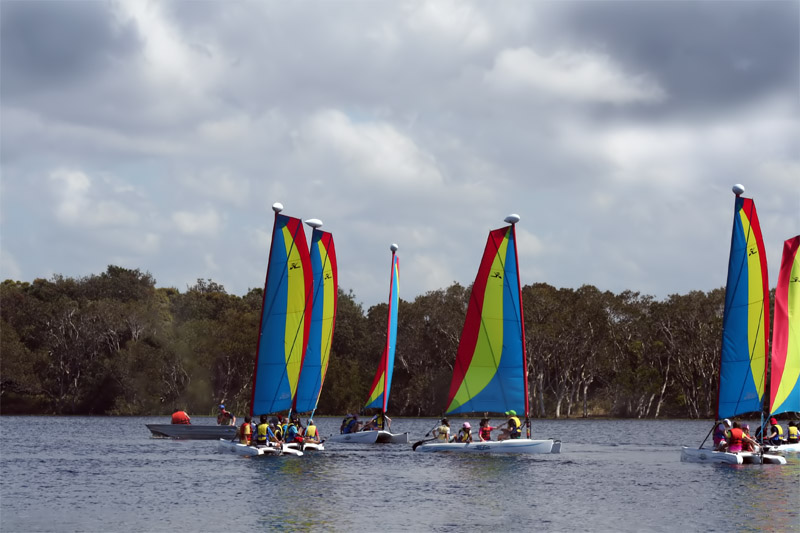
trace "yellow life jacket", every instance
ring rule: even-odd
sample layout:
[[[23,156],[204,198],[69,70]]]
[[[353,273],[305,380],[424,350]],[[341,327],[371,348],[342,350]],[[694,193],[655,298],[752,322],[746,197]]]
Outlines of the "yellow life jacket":
[[[797,442],[800,437],[800,432],[799,432],[797,427],[795,426],[789,426],[788,429],[788,438],[789,442]]]
[[[268,439],[267,440],[268,430],[268,423],[262,423],[257,426],[256,437],[256,444],[266,444]]]
[[[309,425],[306,429],[305,436],[309,438],[315,438],[317,435],[317,427],[314,425]]]
[[[449,427],[443,424],[437,428],[437,438],[438,440],[447,441],[449,436]]]

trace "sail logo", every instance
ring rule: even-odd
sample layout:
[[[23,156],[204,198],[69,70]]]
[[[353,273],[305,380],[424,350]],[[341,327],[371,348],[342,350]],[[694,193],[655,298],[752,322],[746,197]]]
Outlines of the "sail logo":
[[[503,279],[503,276],[501,272],[499,271],[495,271],[493,272],[492,273],[492,277],[495,278],[499,279]]]
[[[756,246],[752,246],[754,247],[749,248],[748,252],[748,256],[758,255],[758,249]]]
[[[796,283],[800,282],[800,276],[795,276],[790,279],[790,283]]]
[[[295,270],[301,268],[301,264],[298,262],[292,262],[289,267],[289,270]]]

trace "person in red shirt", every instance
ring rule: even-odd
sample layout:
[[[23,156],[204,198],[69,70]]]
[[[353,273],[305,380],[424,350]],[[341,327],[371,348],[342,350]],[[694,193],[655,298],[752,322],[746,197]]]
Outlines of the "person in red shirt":
[[[186,412],[181,410],[177,410],[177,411],[173,413],[171,421],[172,424],[191,424],[190,418]]]
[[[484,418],[480,421],[479,436],[481,441],[491,441],[491,431],[498,428],[489,425],[489,418]]]

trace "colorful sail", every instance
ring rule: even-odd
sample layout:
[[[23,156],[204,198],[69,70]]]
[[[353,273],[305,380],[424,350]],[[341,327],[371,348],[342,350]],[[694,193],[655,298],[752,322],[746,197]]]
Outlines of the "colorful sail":
[[[765,385],[766,356],[768,348],[769,300],[766,258],[762,236],[754,202],[750,199],[742,198],[738,193],[736,197],[723,319],[723,329],[718,406],[718,419],[730,417],[743,413],[761,411]]]
[[[490,232],[478,273],[473,285],[464,326],[457,354],[449,395],[447,413],[491,412],[500,413],[510,410],[528,416],[527,388],[527,369],[518,267],[515,228],[513,224]]]
[[[310,259],[301,220],[280,214],[275,206],[276,213],[263,299],[261,320],[253,380],[251,415],[266,414],[290,409],[295,395],[309,336],[311,312],[310,300],[312,285]]]
[[[310,258],[313,276],[313,300],[309,340],[295,399],[294,410],[298,412],[312,412],[316,409],[328,366],[336,316],[338,289],[338,278],[336,256],[333,238],[331,234],[315,228],[312,232]]]
[[[770,406],[769,411],[772,415],[787,412],[800,412],[800,252],[800,234],[791,239],[785,241],[775,296],[775,312],[773,330],[770,382]]]
[[[391,248],[392,252],[392,262],[390,282],[389,305],[386,341],[380,363],[373,381],[365,408],[380,408],[383,413],[387,411],[394,365],[397,329],[399,298],[399,259],[396,254],[397,246],[393,244]]]

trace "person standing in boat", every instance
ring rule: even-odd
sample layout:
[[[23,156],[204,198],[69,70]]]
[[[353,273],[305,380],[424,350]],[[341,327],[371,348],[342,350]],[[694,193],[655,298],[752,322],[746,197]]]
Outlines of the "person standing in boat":
[[[217,418],[217,425],[235,425],[236,421],[236,417],[231,413],[226,410],[224,404],[219,404],[219,412]]]
[[[449,442],[450,431],[450,427],[449,422],[447,418],[443,418],[439,426],[434,429],[433,435],[435,439],[445,442]]]
[[[181,424],[190,425],[191,423],[190,418],[186,412],[182,410],[176,410],[172,415],[171,420],[171,424]]]
[[[508,417],[507,427],[503,429],[501,434],[498,437],[498,441],[501,441],[509,439],[517,439],[521,438],[521,423],[514,410],[510,410],[505,412]]]

